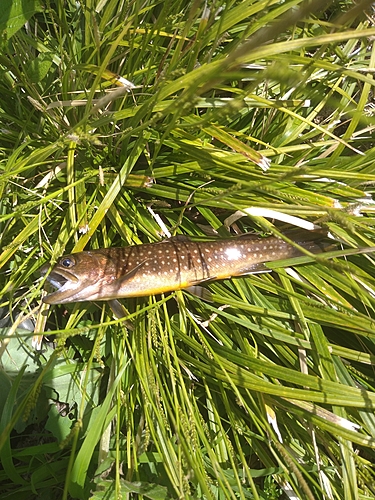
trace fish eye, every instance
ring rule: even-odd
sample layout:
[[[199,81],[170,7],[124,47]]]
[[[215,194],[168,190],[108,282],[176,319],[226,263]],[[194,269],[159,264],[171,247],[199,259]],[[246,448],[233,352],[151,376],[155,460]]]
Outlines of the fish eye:
[[[66,268],[70,268],[74,266],[75,264],[74,260],[66,257],[67,258],[63,258],[60,262],[61,265]]]

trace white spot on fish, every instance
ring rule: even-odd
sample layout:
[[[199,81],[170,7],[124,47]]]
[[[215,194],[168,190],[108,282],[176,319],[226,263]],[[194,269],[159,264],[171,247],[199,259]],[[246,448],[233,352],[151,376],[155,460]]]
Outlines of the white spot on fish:
[[[228,260],[237,260],[241,258],[242,256],[241,252],[240,251],[237,247],[233,247],[231,248],[227,248],[225,251],[226,256]]]

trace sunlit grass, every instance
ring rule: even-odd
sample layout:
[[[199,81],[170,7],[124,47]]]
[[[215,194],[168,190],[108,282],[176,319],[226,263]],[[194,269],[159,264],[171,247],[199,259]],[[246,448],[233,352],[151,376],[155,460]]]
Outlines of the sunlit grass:
[[[0,492],[5,498],[41,498],[55,493],[57,498],[278,498],[293,490],[296,498],[362,499],[374,497],[374,338],[375,275],[373,254],[359,249],[375,246],[373,189],[374,183],[374,30],[371,3],[221,2],[208,6],[200,2],[97,2],[93,5],[58,1],[22,15],[18,29],[12,11],[0,21],[3,32],[0,60],[0,275],[2,330]],[[166,236],[154,214],[160,216],[171,235],[204,236],[216,230],[220,236],[228,236],[225,218],[246,207],[262,207],[316,222],[342,243],[326,256],[289,261],[295,271],[270,263],[274,272],[208,284],[213,300],[208,303],[187,292],[125,301],[127,321],[116,321],[106,303],[40,307],[44,284],[37,273],[40,266],[74,250],[155,242]],[[239,231],[268,235],[289,230],[286,224],[249,215],[236,222]],[[36,354],[31,345],[30,323],[14,323],[18,314],[33,320],[36,332],[55,342]]]

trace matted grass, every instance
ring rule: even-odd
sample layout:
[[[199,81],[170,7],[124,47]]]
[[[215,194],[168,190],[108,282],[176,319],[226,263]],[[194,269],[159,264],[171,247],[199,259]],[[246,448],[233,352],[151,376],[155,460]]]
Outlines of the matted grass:
[[[280,498],[369,499],[374,497],[375,394],[374,387],[375,293],[374,258],[369,249],[375,245],[373,190],[375,181],[374,108],[374,26],[371,2],[263,1],[218,2],[124,2],[117,0],[82,3],[59,0],[30,6],[3,0],[0,70],[0,277],[2,324],[0,418],[1,499],[60,498],[142,498],[273,499]],[[37,274],[40,266],[74,250],[155,242],[164,237],[157,215],[172,235],[205,236],[215,230],[221,237],[229,234],[223,222],[236,211],[250,207],[274,210],[315,222],[332,233],[342,244],[326,255],[269,264],[274,272],[208,284],[213,300],[206,302],[184,290],[163,296],[125,300],[126,321],[115,319],[106,303],[41,306],[44,283]],[[238,230],[266,235],[284,233],[289,226],[260,216],[247,216],[237,222]],[[30,330],[48,336],[41,353],[32,349]]]

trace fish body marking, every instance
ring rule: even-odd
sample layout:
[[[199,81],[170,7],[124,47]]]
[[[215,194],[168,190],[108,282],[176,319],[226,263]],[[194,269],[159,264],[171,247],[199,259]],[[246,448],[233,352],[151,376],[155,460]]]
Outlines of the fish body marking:
[[[251,236],[209,241],[192,241],[184,237],[171,238],[162,242],[125,247],[118,247],[86,251],[61,257],[48,276],[48,280],[57,290],[44,297],[43,302],[50,304],[55,304],[93,300],[111,300],[120,298],[153,295],[187,288],[209,280],[219,280],[261,271],[264,263],[294,257],[302,254],[297,248],[276,237],[258,238]],[[312,238],[295,242],[314,253],[322,250]],[[41,270],[42,275],[47,273],[49,265],[45,264]]]

